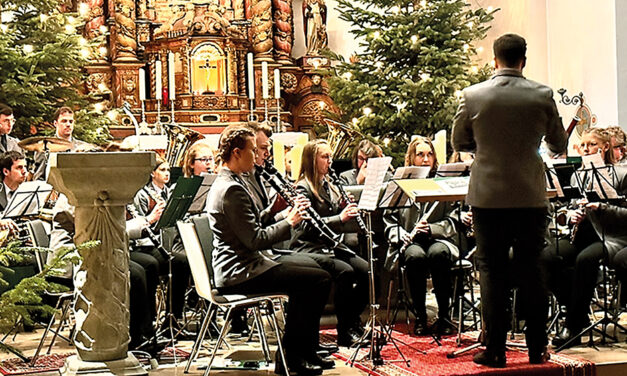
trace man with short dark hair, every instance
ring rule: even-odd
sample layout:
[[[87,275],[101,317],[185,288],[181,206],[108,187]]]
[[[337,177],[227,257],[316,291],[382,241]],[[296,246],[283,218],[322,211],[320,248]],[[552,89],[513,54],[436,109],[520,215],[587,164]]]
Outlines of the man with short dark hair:
[[[8,135],[11,133],[15,120],[12,108],[0,102],[0,154],[9,151],[16,151],[21,152],[22,150],[18,144],[19,140],[16,138]]]
[[[25,181],[27,172],[25,156],[17,151],[10,151],[0,155],[0,172],[2,176],[2,184],[0,187],[0,211],[4,211],[8,202],[21,183]]]
[[[480,281],[486,344],[486,350],[475,355],[474,362],[493,367],[506,367],[505,347],[507,331],[507,317],[506,313],[509,249],[513,248],[515,266],[524,271],[525,277],[519,281],[519,294],[526,324],[526,336],[530,363],[543,363],[548,359],[545,321],[548,313],[548,295],[539,261],[539,255],[542,250],[547,223],[547,205],[544,166],[538,151],[543,136],[551,153],[560,153],[566,149],[568,141],[553,98],[553,91],[547,86],[525,79],[522,74],[526,61],[526,41],[516,34],[505,34],[494,41],[495,73],[491,79],[464,89],[452,130],[452,142],[454,150],[476,152],[476,158],[473,165],[466,203],[471,204],[477,245],[476,258],[481,275]]]

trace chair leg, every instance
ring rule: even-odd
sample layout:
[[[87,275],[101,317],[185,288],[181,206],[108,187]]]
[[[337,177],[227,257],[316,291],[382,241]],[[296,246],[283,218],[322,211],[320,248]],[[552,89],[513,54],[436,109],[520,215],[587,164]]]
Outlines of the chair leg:
[[[53,313],[51,318],[42,335],[41,339],[35,352],[29,364],[32,368],[35,364],[36,360],[38,357],[45,342],[46,337],[48,333],[51,329],[54,324],[55,320],[56,312],[59,306],[59,302],[55,308],[55,312]]]
[[[269,314],[271,318],[275,328],[275,332],[277,337],[277,341],[279,354],[285,371],[285,376],[289,376],[289,372],[284,350],[282,343],[282,339],[280,336],[280,332],[274,308],[270,301],[269,310]]]
[[[192,363],[196,360],[198,353],[204,339],[210,323],[216,310],[215,311],[214,307],[212,303],[208,308],[200,329],[198,333],[197,338],[194,344],[189,358],[184,370],[184,373],[188,373]]]
[[[258,306],[253,308],[255,325],[256,325],[259,337],[260,344],[265,358],[267,362],[270,362],[271,360],[270,352],[263,322],[260,311]]]
[[[59,321],[59,324],[56,331],[52,331],[54,332],[54,334],[48,348],[47,353],[48,354],[52,353],[51,352],[52,346],[53,346],[55,342],[57,337],[62,329],[63,326],[67,318],[70,305],[71,302],[70,299],[65,299],[62,304],[62,308],[61,317]]]
[[[208,376],[210,372],[213,361],[217,352],[220,347],[222,341],[228,331],[230,323],[232,310],[232,306],[228,308],[225,319],[224,325],[221,331],[213,351],[212,352],[209,362],[205,371],[204,376]]]

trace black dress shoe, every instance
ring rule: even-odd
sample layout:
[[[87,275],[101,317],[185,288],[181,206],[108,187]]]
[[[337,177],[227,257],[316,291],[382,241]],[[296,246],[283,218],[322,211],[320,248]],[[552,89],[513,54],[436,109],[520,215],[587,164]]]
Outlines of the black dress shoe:
[[[553,347],[558,348],[562,347],[566,344],[569,344],[565,348],[569,348],[581,345],[581,337],[576,338],[577,334],[579,334],[580,330],[571,330],[565,327],[558,335],[553,338],[552,343]]]
[[[506,357],[504,353],[497,354],[487,350],[477,353],[473,358],[473,362],[477,364],[484,365],[489,367],[498,368],[502,368],[506,367]]]
[[[540,351],[536,350],[529,349],[529,363],[532,364],[541,364],[547,362],[550,358],[550,354],[549,354],[547,346],[544,346],[543,348],[539,350]]]
[[[338,346],[349,347],[351,347],[359,343],[360,343],[361,338],[358,334],[351,330],[347,330],[349,331],[345,331],[338,333],[338,338],[337,342]]]
[[[454,333],[455,329],[453,325],[448,318],[438,318],[434,324],[431,331],[439,335],[450,335]]]
[[[320,356],[322,357],[326,357],[331,355],[339,351],[339,349],[337,345],[330,343],[332,344],[323,344],[321,342],[318,346],[316,353]]]
[[[325,357],[321,357],[317,354],[314,354],[307,359],[309,363],[313,364],[314,365],[319,366],[324,370],[332,369],[335,368],[335,363],[332,359]]]
[[[320,366],[314,365],[303,359],[299,358],[300,359],[288,359],[287,362],[290,374],[295,374],[303,376],[316,376],[321,375],[323,371]],[[280,375],[287,375],[283,366],[283,362],[277,357],[275,365],[275,374]]]
[[[426,335],[429,334],[429,329],[426,320],[420,319],[416,319],[415,324],[414,322],[414,327],[413,331],[415,335],[420,336]]]

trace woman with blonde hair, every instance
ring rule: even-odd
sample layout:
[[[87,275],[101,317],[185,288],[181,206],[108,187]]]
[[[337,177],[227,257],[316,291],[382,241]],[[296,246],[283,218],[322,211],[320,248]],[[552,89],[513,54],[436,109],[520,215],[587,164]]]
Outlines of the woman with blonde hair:
[[[214,173],[216,169],[214,150],[205,140],[200,140],[193,144],[187,152],[184,159],[184,163],[183,172],[185,177],[198,176],[204,173]]]
[[[451,269],[455,257],[459,254],[457,230],[452,216],[453,206],[446,202],[431,202],[429,203],[416,203],[409,208],[397,210],[389,210],[384,214],[385,234],[390,243],[388,259],[400,259],[406,267],[407,278],[415,316],[414,334],[420,335],[428,333],[426,305],[427,279],[431,274],[438,307],[438,319],[432,329],[439,334],[449,334],[453,331],[449,318],[449,310],[452,291],[452,280]],[[429,137],[417,136],[409,143],[405,158],[405,166],[425,166],[430,168],[429,177],[434,177],[437,170],[438,163],[433,145]],[[400,254],[400,249],[406,245],[404,253]]]
[[[368,263],[345,244],[322,244],[318,232],[308,223],[302,223],[296,229],[291,245],[295,251],[305,252],[319,264],[321,268],[330,273],[336,285],[334,299],[337,318],[338,346],[350,346],[358,342],[362,333],[360,315],[368,303]],[[332,151],[326,140],[315,140],[306,144],[303,149],[300,175],[297,183],[297,190],[310,200],[312,207],[335,233],[358,232],[358,227],[354,218],[360,214],[356,204],[343,202],[338,188],[327,177],[332,161]]]

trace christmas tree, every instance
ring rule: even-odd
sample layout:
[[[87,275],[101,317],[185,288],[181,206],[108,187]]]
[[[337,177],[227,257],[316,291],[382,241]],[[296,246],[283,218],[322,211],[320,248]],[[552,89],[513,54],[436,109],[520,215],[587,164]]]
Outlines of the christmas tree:
[[[450,129],[460,93],[463,88],[486,79],[493,69],[489,65],[479,66],[476,60],[477,48],[474,44],[485,37],[495,10],[478,8],[474,10],[463,0],[398,1],[375,0],[338,0],[341,19],[351,24],[351,33],[360,40],[360,52],[352,56],[347,63],[340,55],[331,55],[340,62],[333,69],[328,78],[330,95],[341,112],[341,122],[350,123],[365,135],[380,141],[385,147],[387,153],[394,156],[397,164],[401,161],[411,135],[419,134],[429,136],[442,129]]]
[[[96,46],[99,40],[87,40],[80,35],[84,23],[79,13],[73,13],[62,0],[3,0],[0,6],[0,101],[12,107],[17,121],[11,134],[21,139],[38,133],[45,134],[53,133],[52,118],[55,111],[62,106],[68,106],[76,110],[75,118],[76,122],[75,133],[76,137],[92,143],[101,143],[109,138],[108,127],[114,123],[103,112],[102,99],[88,94],[85,89],[87,74],[83,67],[87,65],[89,60],[101,53]]]

